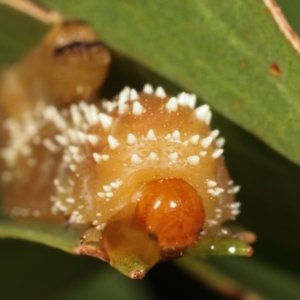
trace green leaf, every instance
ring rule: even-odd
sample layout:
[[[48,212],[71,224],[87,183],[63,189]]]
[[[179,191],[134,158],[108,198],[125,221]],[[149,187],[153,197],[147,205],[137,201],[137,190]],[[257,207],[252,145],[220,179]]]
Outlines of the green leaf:
[[[182,44],[180,39],[175,51],[166,40],[161,47],[164,30],[154,31],[154,38],[142,35],[140,27],[147,30],[156,24],[145,23],[143,19],[132,27],[123,30],[119,24],[134,23],[127,14],[136,9],[129,2],[89,1],[76,3],[81,8],[71,7],[74,3],[65,1],[48,1],[50,5],[62,5],[61,9],[70,17],[86,19],[95,24],[105,40],[112,46],[168,78],[197,93],[207,102],[212,101],[214,107],[248,129],[257,124],[257,130],[262,130],[266,126],[270,126],[272,130],[267,137],[256,131],[263,140],[274,148],[272,140],[277,128],[290,123],[294,124],[283,139],[290,140],[294,139],[294,146],[297,145],[296,125],[297,101],[298,56],[282,36],[267,9],[263,9],[260,1],[239,1],[231,0],[230,5],[220,13],[223,4],[218,1],[199,1],[190,9],[195,11],[205,4],[218,18],[212,17],[210,26],[199,26],[208,20],[193,13],[188,18],[183,9],[182,20],[188,20],[186,27],[189,31],[197,21],[201,40],[200,47],[190,50],[190,43]],[[296,167],[263,145],[259,141],[214,113],[213,126],[219,128],[226,138],[225,157],[233,178],[243,187],[237,199],[242,202],[242,213],[237,220],[258,234],[258,241],[254,246],[255,256],[277,266],[282,277],[280,282],[298,282],[300,264],[298,236],[300,215],[299,196],[299,186],[300,170]],[[55,251],[36,245],[29,246],[25,243],[1,240],[1,269],[0,276],[3,287],[1,295],[15,295],[8,299],[18,299],[23,295],[37,295],[34,299],[41,299],[51,288],[54,295],[65,285],[80,284],[80,279],[92,271],[88,267],[101,263],[93,259],[60,254]],[[0,35],[0,65],[8,65],[17,60],[29,50],[40,38],[45,30],[44,26],[0,6],[0,24],[2,29]],[[105,88],[109,96],[116,94],[124,84],[130,84],[140,88],[146,81],[164,86],[170,94],[183,90],[118,54],[115,58],[109,83]],[[258,60],[266,58],[257,64],[252,60],[247,60],[248,64],[238,72],[236,65],[229,62],[237,60],[238,46],[232,56],[222,55],[231,44],[232,34],[236,37],[246,39],[245,46],[256,49],[254,55]],[[247,260],[253,271],[243,282],[249,287],[254,278],[262,278],[259,282],[253,283],[253,290],[259,290],[259,285],[271,292],[277,284],[258,276],[263,273],[261,266],[251,259]],[[179,21],[177,10],[164,10],[153,17],[156,0],[146,4],[152,7],[151,15],[153,23],[160,22],[163,15],[169,14],[163,27],[171,26],[174,39],[178,36],[177,31]],[[171,65],[167,57],[182,48],[186,48],[183,57],[173,62],[175,71],[167,74],[165,64]],[[282,71],[281,76],[273,77],[269,73],[269,57],[278,58]],[[189,66],[194,53],[202,59],[201,68],[192,69],[187,75],[184,60]],[[230,261],[224,272],[230,275],[230,271],[236,270],[236,281],[245,274],[243,266],[239,267]],[[243,92],[246,98],[241,98],[236,109],[232,109],[233,101],[228,90],[233,94]],[[117,19],[112,10],[106,10],[110,4],[119,6],[120,14],[125,14],[126,18]],[[151,51],[145,60],[140,48],[145,46],[138,43],[146,44]],[[292,160],[299,162],[295,147],[290,147]],[[263,116],[265,108],[269,107],[271,101],[273,109],[268,113],[264,124]],[[151,62],[161,53],[165,56],[160,60],[161,64]],[[285,4],[296,14],[297,10],[290,1]],[[274,292],[272,299],[282,299],[282,294]],[[231,25],[230,35],[226,36],[226,22]],[[219,27],[219,19],[226,19],[223,29]],[[296,108],[287,116],[283,113],[293,106]],[[160,5],[183,5],[176,1]],[[241,27],[246,29],[246,36],[235,32],[241,32]],[[22,233],[22,226],[18,226],[19,235],[24,237]],[[87,272],[82,272],[81,264],[87,267]],[[291,271],[291,276],[286,275],[283,269]],[[254,22],[262,20],[257,26],[249,22]],[[287,148],[289,143],[284,142],[281,146]],[[215,83],[214,76],[220,79],[219,83]],[[18,270],[17,276],[10,270]],[[126,288],[120,293],[126,296]],[[259,106],[260,102],[264,105],[260,111]],[[27,22],[37,24],[30,27]],[[240,118],[250,122],[239,122]],[[60,276],[60,283],[54,281]],[[295,288],[294,295],[300,295]],[[128,40],[124,37],[127,29]],[[133,17],[143,13],[133,13]],[[277,121],[278,115],[284,116]],[[17,291],[14,286],[22,287]],[[265,47],[269,55],[265,56]],[[258,10],[260,15],[253,14]],[[213,68],[207,67],[210,62]],[[296,21],[300,25],[298,15]],[[187,33],[183,41],[188,39]],[[211,42],[203,37],[211,38]],[[214,57],[210,61],[206,57]],[[57,273],[58,264],[61,268]],[[149,12],[149,7],[143,9]],[[284,97],[285,92],[290,97]],[[216,264],[216,268],[222,267]]]
[[[225,255],[232,256],[237,256],[235,255],[244,256],[251,256],[253,252],[252,248],[244,242],[230,236],[223,236],[210,237],[203,236],[199,242],[187,249],[187,251],[183,254],[186,256],[192,256],[205,258],[211,256]]]
[[[60,292],[53,297],[50,297],[50,299],[57,300],[67,300],[96,299],[105,299],[116,300],[121,299],[138,300],[143,299],[148,300],[155,299],[151,291],[147,286],[142,284],[138,285],[128,279],[120,274],[116,272],[108,267],[103,269],[106,271],[104,273],[102,269],[94,274],[90,274],[81,282],[80,286],[74,286],[70,287],[66,290]]]
[[[0,246],[1,252],[0,261],[1,269],[0,273],[1,297],[3,299],[15,300],[20,299],[26,295],[26,298],[34,300],[49,299],[126,299],[131,300],[144,299],[148,300],[155,299],[154,292],[150,288],[145,281],[133,281],[110,267],[108,264],[85,256],[77,257],[55,249],[43,246],[39,244],[28,243],[18,240],[0,240]]]
[[[273,148],[294,162],[300,164],[299,129],[300,110],[298,106],[300,71],[299,56],[283,35],[262,0],[243,0],[218,1],[206,0],[171,1],[155,0],[146,2],[137,0],[123,1],[93,1],[73,3],[67,0],[43,0],[42,2],[61,12],[69,18],[79,18],[90,21],[100,33],[103,40],[116,50],[126,55],[183,87],[183,89],[195,92],[206,102],[225,116],[256,135]],[[272,68],[276,70],[278,66],[279,75],[272,74]]]
[[[262,295],[268,299],[284,299],[295,300],[299,299],[300,291],[299,280],[290,273],[276,267],[277,266],[272,266],[255,258],[250,260],[248,259],[238,258],[234,259],[230,258],[223,260],[212,258],[210,261],[211,265],[217,268],[221,272],[227,274],[228,277],[251,289],[255,289],[260,295]]]
[[[231,299],[263,299],[280,300],[284,298],[291,300],[295,300],[299,299],[300,292],[299,281],[291,274],[254,258],[249,259],[245,258],[226,258],[212,257],[208,261],[185,259],[178,260],[174,262],[184,270],[192,274],[200,281],[205,281],[207,285],[214,289],[219,291]]]
[[[34,45],[38,44],[43,36],[47,31],[48,27],[41,23],[19,12],[8,7],[4,6],[0,4],[0,24],[1,28],[0,33],[0,67],[8,66],[16,62],[22,58],[22,56],[30,51]]]
[[[54,247],[72,254],[77,254],[93,256],[102,259],[106,256],[98,249],[97,244],[85,245],[81,245],[80,241],[84,231],[70,228],[65,230],[61,224],[56,224],[36,222],[20,221],[16,221],[3,218],[0,218],[0,238],[16,238],[41,243],[48,246]],[[215,255],[241,255],[248,256],[252,255],[252,248],[245,243],[229,235],[222,237],[204,237],[197,243],[189,248],[184,255],[188,256],[205,257]],[[139,257],[127,252],[117,251],[112,255],[110,264],[115,268],[128,277],[135,279],[140,279],[144,277],[151,267],[142,261]]]
[[[16,238],[41,243],[45,245],[54,247],[67,252],[74,253],[74,249],[78,244],[82,232],[74,229],[65,230],[61,224],[57,224],[34,222],[21,222],[10,220],[0,218],[0,238]]]
[[[97,245],[80,245],[80,239],[83,234],[83,230],[69,229],[64,229],[62,224],[56,224],[36,222],[24,222],[2,219],[0,219],[0,238],[17,238],[34,242],[38,242],[48,246],[54,247],[72,254],[77,254],[93,256],[100,259],[103,257],[103,253],[98,249]],[[140,279],[144,277],[149,269],[149,266],[142,262],[139,258],[128,253],[117,253],[111,258],[112,260],[111,265],[113,266],[125,275],[131,278]]]

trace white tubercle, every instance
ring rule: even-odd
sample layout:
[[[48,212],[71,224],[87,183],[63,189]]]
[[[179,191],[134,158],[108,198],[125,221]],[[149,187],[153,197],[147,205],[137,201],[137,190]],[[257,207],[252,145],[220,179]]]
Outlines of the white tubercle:
[[[119,105],[121,103],[125,104],[129,99],[129,95],[125,92],[121,91],[123,92],[120,92],[118,97],[119,101]]]
[[[166,94],[163,88],[161,87],[157,87],[157,89],[155,91],[155,96],[160,97],[158,98],[162,98],[166,97]]]
[[[206,105],[201,105],[201,106],[195,109],[195,113],[197,117],[200,121],[204,121],[206,123],[209,118],[210,109],[208,105],[204,104]]]
[[[198,144],[200,137],[200,135],[192,135],[194,136],[190,137],[189,141],[193,144],[196,145]]]
[[[127,85],[119,94],[119,102],[121,102],[125,103],[129,100],[130,90],[131,90]]]
[[[178,153],[176,152],[174,152],[169,155],[168,156],[169,160],[173,162],[177,161],[179,157]]]
[[[133,106],[132,111],[133,115],[141,115],[144,111],[145,113],[145,108],[142,106],[140,102],[136,101],[133,104]]]
[[[110,183],[110,186],[114,189],[118,189],[123,183],[123,181],[121,180],[117,180],[115,181]]]
[[[67,130],[67,135],[71,142],[76,144],[78,141],[77,131],[74,130],[70,128]]]
[[[110,135],[108,137],[108,141],[110,149],[113,150],[119,147],[120,143],[117,139]]]
[[[129,96],[129,100],[137,100],[139,97],[137,91],[135,89],[131,89],[130,92]]]
[[[154,132],[151,128],[151,130],[149,130],[146,136],[146,138],[147,140],[152,141],[156,139],[156,137]]]
[[[156,161],[158,159],[158,155],[154,152],[151,152],[148,157],[148,160],[152,161]]]
[[[98,117],[101,124],[104,129],[104,130],[108,131],[111,127],[113,122],[113,118],[112,117],[107,115],[103,113],[99,113]]]
[[[180,140],[181,136],[179,131],[177,130],[175,130],[172,134],[172,139],[176,140]]]
[[[165,135],[165,139],[168,140],[170,140],[172,138],[171,133],[170,135],[169,133]]]
[[[101,154],[101,159],[104,161],[108,161],[110,157],[108,156],[110,155],[104,154],[102,156]]]
[[[43,140],[43,144],[49,151],[54,153],[58,151],[58,148],[53,141],[47,138]]]
[[[210,132],[210,136],[214,139],[219,135],[220,131],[217,129],[215,130],[214,130]]]
[[[57,134],[55,137],[55,139],[57,142],[59,144],[64,147],[68,146],[69,144],[69,139],[64,135]]]
[[[137,139],[135,135],[131,133],[130,132],[127,136],[126,143],[129,145],[134,145],[136,143]]]
[[[218,138],[215,142],[216,144],[216,145],[218,148],[222,148],[225,144],[225,138],[223,137]]]
[[[210,187],[214,187],[218,184],[217,183],[216,181],[207,179],[206,182],[209,188]]]
[[[200,161],[200,157],[197,155],[192,155],[194,156],[190,156],[187,158],[187,162],[191,165],[195,165],[194,166],[198,165]]]
[[[95,146],[98,142],[99,140],[98,136],[93,134],[88,134],[87,136],[87,140],[88,140],[90,144]]]
[[[76,201],[75,200],[74,198],[66,198],[66,202],[72,204]]]
[[[206,115],[204,121],[207,125],[210,125],[211,120],[212,116],[212,112],[209,110]]]
[[[77,146],[71,145],[68,147],[68,150],[73,154],[78,154],[79,152],[79,148]]]
[[[153,94],[154,91],[152,85],[148,84],[145,84],[143,90],[144,93],[149,94]]]
[[[211,144],[213,140],[214,139],[210,136],[207,137],[201,140],[201,142],[200,142],[202,147],[205,149],[207,149]]]
[[[99,163],[101,160],[101,155],[98,154],[98,153],[94,153],[92,154],[94,159],[96,163]]]
[[[188,106],[189,102],[189,94],[188,94],[184,92],[181,93],[177,96],[178,102],[179,105],[184,106]]]
[[[136,154],[132,154],[131,159],[131,163],[134,164],[141,164],[142,162],[142,158]]]
[[[222,149],[218,149],[214,151],[212,155],[212,158],[215,159],[219,158],[223,153],[225,151]]]
[[[112,191],[112,187],[109,185],[103,185],[103,190],[106,192],[111,192]]]
[[[189,99],[188,106],[192,109],[194,109],[196,105],[196,101],[197,99],[195,94],[191,94],[189,95]]]
[[[105,193],[103,192],[99,192],[97,193],[98,197],[103,198],[105,198]]]
[[[178,102],[177,98],[173,97],[171,97],[166,104],[166,109],[170,112],[176,112],[178,109],[178,105],[177,101]]]
[[[93,105],[87,105],[87,108],[84,114],[87,121],[89,125],[93,125],[97,123],[98,122],[98,118],[97,116],[99,112],[96,106],[92,104]]]
[[[74,125],[78,127],[81,125],[82,121],[82,117],[78,107],[76,104],[72,104],[70,108],[71,117]]]
[[[87,139],[87,137],[86,133],[82,132],[83,131],[78,131],[77,134],[78,138],[80,142],[81,143],[85,143]]]

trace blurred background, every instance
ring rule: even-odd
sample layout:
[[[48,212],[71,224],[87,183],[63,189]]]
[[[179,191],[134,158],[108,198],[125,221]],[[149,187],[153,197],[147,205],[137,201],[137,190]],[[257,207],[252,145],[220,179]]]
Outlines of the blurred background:
[[[300,223],[300,168],[276,153],[254,137],[215,113],[213,120],[213,128],[220,128],[223,136],[228,137],[225,152],[226,161],[232,177],[242,188],[237,199],[242,202],[242,213],[237,220],[241,225],[257,234],[258,239],[254,246],[255,254],[253,258],[230,258],[226,257],[210,258],[204,261],[194,260],[191,267],[191,261],[159,264],[151,270],[143,281],[134,281],[125,277],[101,261],[88,257],[76,257],[58,250],[41,245],[17,240],[0,240],[0,298],[5,299],[80,299],[168,299],[175,295],[179,298],[190,299],[288,299],[300,299],[300,237],[299,233]],[[0,66],[14,62],[35,44],[47,29],[22,15],[0,6],[0,17],[6,15],[5,24],[0,22]],[[104,96],[111,97],[126,84],[140,89],[146,81],[166,87],[168,92],[177,93],[181,89],[124,57],[114,54],[112,70],[104,88]],[[277,0],[294,29],[300,34],[300,2],[295,0]],[[26,24],[28,33],[31,29],[34,34],[25,37],[20,33],[19,23]],[[11,37],[9,49],[1,40],[4,34]],[[130,65],[130,76],[126,71]],[[27,44],[19,47],[21,42]],[[203,271],[197,272],[194,267]]]

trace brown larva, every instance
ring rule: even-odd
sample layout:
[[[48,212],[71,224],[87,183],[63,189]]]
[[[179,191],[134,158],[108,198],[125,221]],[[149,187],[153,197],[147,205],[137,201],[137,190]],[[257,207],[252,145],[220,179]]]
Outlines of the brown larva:
[[[219,131],[210,129],[211,112],[207,104],[196,108],[196,96],[182,93],[175,97],[167,96],[161,86],[154,90],[151,85],[146,85],[141,93],[127,87],[111,101],[95,101],[96,91],[105,78],[110,60],[110,53],[98,40],[90,27],[81,22],[68,22],[54,27],[39,46],[34,49],[23,61],[3,71],[0,84],[0,99],[3,123],[1,130],[1,179],[3,188],[4,210],[11,218],[65,223],[69,226],[82,226],[85,230],[83,237],[84,243],[97,243],[105,259],[112,261],[121,253],[136,256],[148,266],[152,266],[158,261],[181,255],[186,249],[204,236],[217,235],[222,229],[223,222],[234,219],[239,212],[239,203],[234,201],[234,195],[239,189],[231,180],[224,162],[223,151],[224,138],[218,137]]]

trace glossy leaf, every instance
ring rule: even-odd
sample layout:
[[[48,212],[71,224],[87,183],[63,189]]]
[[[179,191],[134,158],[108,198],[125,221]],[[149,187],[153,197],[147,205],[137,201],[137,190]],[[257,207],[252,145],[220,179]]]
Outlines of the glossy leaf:
[[[221,237],[204,237],[199,240],[199,242],[192,246],[186,251],[185,255],[190,256],[206,258],[210,256],[217,256],[221,255],[234,256],[252,256],[253,252],[252,248],[244,242],[230,236]]]
[[[102,38],[112,47],[188,90],[195,92],[225,116],[256,135],[269,145],[293,161],[300,163],[298,124],[300,117],[298,106],[300,71],[299,56],[280,31],[272,16],[262,0],[230,0],[230,5],[227,1],[207,0],[169,1],[157,0],[145,2],[136,0],[124,1],[94,1],[74,3],[67,0],[43,0],[42,2],[61,12],[69,18],[79,18],[90,21],[101,34]]]
[[[48,27],[41,23],[17,11],[6,6],[0,4],[0,25],[2,29],[0,32],[0,49],[1,53],[0,58],[0,67],[8,66],[16,62],[22,58],[26,53],[28,53],[33,46],[40,42],[41,39],[46,32]]]
[[[56,224],[36,222],[21,222],[10,220],[3,218],[0,222],[0,238],[17,238],[33,242],[37,242],[63,250],[72,254],[82,254],[96,257],[102,259],[105,255],[98,249],[97,245],[80,245],[80,239],[83,232],[77,229],[64,229],[61,224]],[[253,251],[250,246],[243,242],[229,236],[212,238],[210,237],[204,237],[196,244],[189,248],[185,255],[197,257],[206,257],[214,255],[236,255],[251,256]],[[144,277],[150,268],[150,266],[146,265],[139,257],[131,255],[131,253],[124,252],[115,252],[111,258],[111,265],[127,276],[134,279],[140,279]]]
[[[70,252],[74,252],[73,250],[78,244],[79,239],[81,234],[78,230],[72,229],[65,230],[60,224],[46,224],[34,222],[18,222],[10,220],[4,219],[0,220],[0,238],[16,238],[41,243],[45,245],[54,247],[64,251]]]
[[[192,68],[189,74],[184,69],[184,60],[191,68],[190,54],[182,54],[181,60],[173,61],[175,72],[170,73],[165,72],[168,57],[174,49],[166,40],[162,47],[161,29],[155,33],[154,45],[148,46],[152,51],[145,61],[142,57],[139,43],[148,45],[151,40],[148,33],[145,38],[138,27],[149,27],[143,21],[136,23],[137,32],[131,27],[120,31],[120,23],[133,22],[134,18],[129,20],[117,19],[112,11],[107,11],[108,2],[98,1],[89,1],[76,8],[73,3],[65,1],[48,1],[49,5],[60,5],[69,17],[84,18],[95,24],[106,41],[116,49],[128,54],[138,61],[169,78],[185,87],[196,91],[207,102],[211,101],[217,109],[247,128],[264,123],[263,108],[257,105],[274,98],[273,109],[268,112],[265,124],[258,128],[260,137],[267,133],[264,127],[274,123],[273,129],[295,122],[296,109],[287,117],[282,113],[295,104],[292,95],[297,95],[298,57],[278,30],[267,9],[263,9],[265,16],[261,14],[262,5],[259,0],[238,2],[232,0],[230,5],[220,13],[221,3],[200,1],[194,10],[204,4],[214,6],[210,11],[225,19],[223,31],[214,30],[215,16],[211,15],[211,26],[202,26],[201,45],[193,51],[203,59],[201,68],[197,70]],[[299,253],[300,249],[297,240],[300,216],[299,197],[299,184],[300,172],[298,168],[273,152],[252,137],[215,114],[214,125],[218,127],[227,140],[225,154],[232,176],[243,188],[237,199],[242,202],[242,213],[237,220],[258,234],[258,242],[254,245],[255,255],[292,272],[290,277],[280,270],[284,279],[297,282],[300,263]],[[26,243],[1,241],[2,267],[8,259],[10,264],[1,275],[1,283],[6,286],[11,282],[22,286],[25,274],[29,268],[32,275],[39,274],[36,278],[40,283],[37,289],[36,282],[27,282],[22,291],[26,290],[27,294],[41,292],[36,299],[40,299],[42,294],[41,289],[47,290],[47,284],[51,286],[52,278],[47,281],[40,277],[41,270],[36,271],[33,265],[39,267],[38,254],[44,255],[42,268],[47,268],[45,272],[69,260],[68,266],[63,264],[60,274],[64,283],[72,278],[66,270],[77,269],[82,259],[68,255],[62,257],[53,255],[54,251],[42,252],[40,245],[33,246],[26,252]],[[2,30],[0,36],[0,64],[7,65],[17,60],[28,51],[41,36],[45,29],[42,25],[27,27],[28,19],[18,14],[13,18],[9,9],[0,7],[0,22]],[[180,90],[163,78],[150,73],[139,65],[120,56],[116,56],[110,83],[116,84],[114,88],[106,87],[112,97],[125,84],[135,84],[139,88],[146,80],[165,86],[170,93]],[[248,41],[245,45],[255,49],[252,57],[262,60],[256,65],[253,60],[238,72],[235,64],[229,62],[240,57],[233,51],[223,56],[231,41],[235,41],[231,34],[241,31],[240,26],[248,28]],[[284,65],[282,76],[277,77],[269,73],[268,64],[270,57],[280,58]],[[242,281],[248,286],[263,271],[260,262],[252,263],[252,259],[246,260],[252,268],[252,274]],[[166,22],[162,28],[172,25],[172,36],[176,37],[179,18],[169,8]],[[228,96],[240,92],[241,82],[246,101],[238,102],[248,104],[232,110],[232,99]],[[245,269],[242,263],[240,268],[230,262],[224,272],[230,275],[230,270],[237,270],[235,280],[240,281]],[[262,286],[265,290],[274,290],[274,282],[262,279],[252,284],[255,290]],[[135,10],[130,4],[112,2],[124,13]],[[297,144],[297,136],[294,127],[284,138]],[[153,62],[153,55],[162,52],[166,61]],[[259,30],[249,21],[248,14],[252,16],[253,22],[262,17]],[[193,19],[186,23],[187,30],[195,22],[202,22],[201,17]],[[9,276],[9,270],[18,268],[20,276]],[[286,147],[291,154],[296,149],[284,142],[280,147]],[[180,39],[175,51],[182,47],[189,51],[189,43],[181,45]],[[273,146],[274,134],[270,134],[265,141]],[[209,70],[207,57],[216,57]],[[281,293],[272,293],[272,299],[282,299]],[[252,13],[260,6],[260,14],[256,17]],[[162,15],[158,12],[153,20],[161,20]],[[18,291],[11,287],[11,295],[17,295]],[[218,48],[216,43],[219,38],[223,44]],[[207,40],[203,39],[204,35],[211,38],[212,44]],[[93,259],[89,264],[94,265],[100,262]],[[264,46],[268,49],[269,56],[265,56]],[[233,28],[229,35],[225,35],[229,28]],[[291,155],[295,161],[299,161],[296,155]],[[129,40],[124,39],[126,29]],[[150,5],[154,11],[156,2]],[[220,81],[213,80],[213,76],[218,77]],[[23,237],[21,225],[18,230]],[[9,34],[12,24],[15,29]],[[12,245],[5,251],[6,244]],[[141,9],[135,14],[142,15]],[[284,98],[283,93],[288,93],[288,97]],[[294,289],[294,295],[300,292]],[[96,8],[101,2],[101,9]],[[182,19],[187,19],[183,12]],[[287,107],[286,100],[291,100]],[[131,42],[136,37],[136,43]],[[56,256],[51,261],[51,255]],[[9,299],[19,299],[15,296]],[[291,10],[296,13],[294,6]],[[236,22],[239,16],[241,21]],[[266,36],[265,29],[269,32]],[[262,90],[269,94],[265,95]],[[253,105],[253,109],[248,108]]]
[[[291,300],[298,300],[300,294],[299,281],[289,273],[270,265],[255,258],[248,259],[244,258],[221,258],[211,258],[207,261],[186,259],[178,260],[175,263],[183,269],[191,273],[200,281],[205,281],[208,286],[226,295],[231,299],[278,299],[287,298]]]

